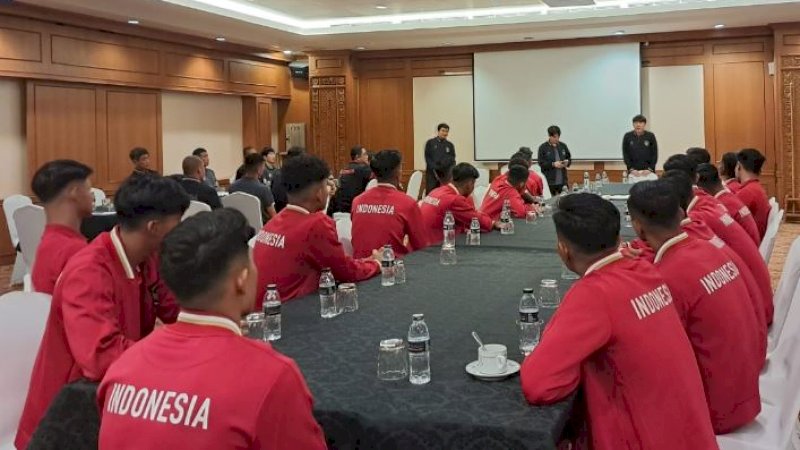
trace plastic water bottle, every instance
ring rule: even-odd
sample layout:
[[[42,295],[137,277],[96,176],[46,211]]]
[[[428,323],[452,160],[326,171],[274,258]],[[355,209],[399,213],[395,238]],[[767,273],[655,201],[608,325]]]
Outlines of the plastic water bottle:
[[[583,188],[584,192],[589,192],[591,187],[590,184],[590,179],[588,171],[585,171],[583,175]]]
[[[443,225],[443,245],[447,247],[455,247],[455,220],[453,215],[451,211],[447,211],[444,218]]]
[[[542,329],[542,322],[539,316],[539,304],[533,293],[533,288],[525,288],[519,304],[519,347],[522,354],[526,356],[531,353],[539,342]]]
[[[502,235],[510,235],[514,234],[514,225],[511,216],[510,204],[510,200],[506,199],[504,201],[500,217],[501,227],[501,231],[500,229]]]
[[[622,183],[624,184],[628,184],[629,182],[629,178],[628,171],[626,170],[624,171],[623,172]]]
[[[275,284],[269,284],[263,299],[262,306],[265,318],[264,340],[269,341],[279,340],[281,337],[281,300]]]
[[[471,219],[469,233],[467,239],[467,244],[473,246],[480,246],[481,233],[479,219],[475,217]]]
[[[395,256],[391,245],[387,244],[383,246],[381,262],[381,286],[395,286]]]
[[[414,314],[412,317],[412,322],[409,328],[408,336],[409,372],[409,381],[413,384],[419,385],[429,383],[431,378],[430,363],[430,347],[429,349],[430,337],[428,328],[424,320],[424,314]]]
[[[320,277],[319,286],[319,291],[321,311],[321,317],[327,319],[335,317],[341,313],[336,300],[336,284],[330,268],[324,268]]]
[[[604,186],[609,184],[610,182],[607,174],[605,170],[604,172],[603,170],[601,180],[602,178],[602,183]]]

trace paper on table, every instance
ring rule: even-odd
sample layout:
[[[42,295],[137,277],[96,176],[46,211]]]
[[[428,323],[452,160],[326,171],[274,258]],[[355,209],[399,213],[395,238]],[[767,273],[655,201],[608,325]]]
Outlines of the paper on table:
[[[607,200],[627,200],[629,197],[629,195],[604,195],[601,197]]]

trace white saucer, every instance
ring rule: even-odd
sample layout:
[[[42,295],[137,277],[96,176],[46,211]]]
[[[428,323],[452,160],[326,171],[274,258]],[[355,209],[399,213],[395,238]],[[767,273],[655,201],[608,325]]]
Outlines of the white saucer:
[[[479,361],[474,361],[466,365],[466,370],[469,374],[482,381],[501,381],[519,372],[521,365],[515,361],[509,359],[507,362],[507,367],[505,373],[493,374],[482,373],[479,368]]]

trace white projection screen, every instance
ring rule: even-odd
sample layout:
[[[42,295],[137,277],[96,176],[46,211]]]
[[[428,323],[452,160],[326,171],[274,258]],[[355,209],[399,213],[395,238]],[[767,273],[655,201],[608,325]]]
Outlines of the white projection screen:
[[[621,160],[621,136],[631,129],[631,117],[641,112],[640,51],[638,43],[478,53],[474,54],[475,161],[505,161],[519,146],[528,146],[535,150],[547,137],[546,128],[551,125],[558,125],[562,131],[562,140],[569,146],[574,160]]]

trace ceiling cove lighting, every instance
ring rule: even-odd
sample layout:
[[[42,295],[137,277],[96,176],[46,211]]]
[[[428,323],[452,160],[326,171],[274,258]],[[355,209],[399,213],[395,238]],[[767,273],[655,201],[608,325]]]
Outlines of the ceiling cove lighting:
[[[725,28],[725,25],[723,24],[718,24],[713,27],[716,29],[720,29]]]
[[[219,42],[225,42],[226,40],[226,38],[222,36],[219,36],[215,37],[215,40]]]
[[[136,19],[129,19],[127,22],[128,24],[133,25],[139,25],[140,23],[140,21]]]

